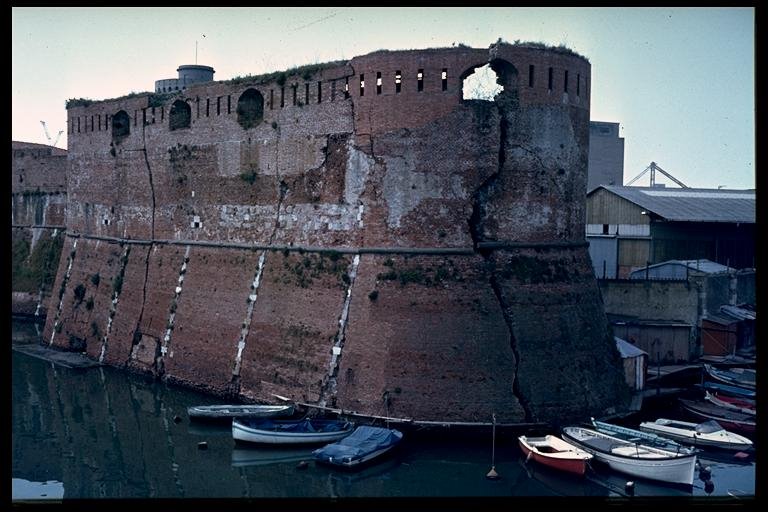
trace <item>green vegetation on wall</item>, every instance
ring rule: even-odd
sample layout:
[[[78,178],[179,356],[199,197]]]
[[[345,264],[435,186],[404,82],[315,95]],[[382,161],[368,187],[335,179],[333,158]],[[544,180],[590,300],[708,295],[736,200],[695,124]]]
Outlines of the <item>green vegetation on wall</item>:
[[[12,291],[37,293],[41,287],[45,290],[50,290],[54,282],[63,244],[63,235],[59,234],[53,238],[48,235],[43,235],[30,253],[30,241],[25,239],[14,239],[12,250]]]

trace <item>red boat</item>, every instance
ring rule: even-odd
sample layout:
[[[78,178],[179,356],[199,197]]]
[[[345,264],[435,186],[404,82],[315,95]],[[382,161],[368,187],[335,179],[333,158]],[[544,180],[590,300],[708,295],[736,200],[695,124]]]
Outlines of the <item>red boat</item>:
[[[709,419],[713,419],[726,429],[742,433],[749,435],[754,434],[756,429],[755,416],[741,413],[722,408],[704,401],[692,401],[679,398],[678,400],[686,411],[700,418]]]
[[[725,395],[719,395],[716,393],[710,393],[705,390],[705,399],[709,402],[719,407],[754,416],[756,412],[755,402],[748,399],[742,399]]]
[[[556,436],[548,435],[542,437],[532,437],[522,436],[518,438],[521,449],[526,457],[526,461],[532,459],[551,468],[583,476],[586,471],[587,462],[593,458],[591,454],[564,441]]]

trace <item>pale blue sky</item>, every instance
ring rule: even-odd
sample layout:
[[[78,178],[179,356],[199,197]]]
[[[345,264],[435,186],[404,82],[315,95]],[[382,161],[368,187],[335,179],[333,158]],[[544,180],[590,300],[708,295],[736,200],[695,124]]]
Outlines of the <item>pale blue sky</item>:
[[[40,120],[45,120],[53,140],[60,129],[66,131],[65,100],[76,97],[105,99],[153,89],[155,79],[175,78],[178,65],[195,63],[195,40],[198,44],[197,63],[215,67],[215,80],[275,71],[306,64],[347,59],[379,49],[417,49],[462,44],[485,49],[499,38],[509,41],[539,41],[553,45],[563,44],[588,58],[592,66],[591,120],[620,122],[625,143],[625,182],[638,174],[653,161],[691,187],[755,188],[754,9],[750,7],[730,8],[432,8],[354,8],[348,7],[230,8],[12,8],[12,140],[47,143]],[[66,148],[66,132],[56,146]],[[672,185],[668,179],[657,175],[657,181]],[[648,184],[648,176],[634,184]]]

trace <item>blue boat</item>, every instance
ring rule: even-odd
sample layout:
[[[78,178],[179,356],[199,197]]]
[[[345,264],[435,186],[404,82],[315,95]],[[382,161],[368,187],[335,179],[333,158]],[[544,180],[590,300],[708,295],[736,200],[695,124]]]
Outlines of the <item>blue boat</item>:
[[[386,453],[399,444],[404,436],[399,430],[369,426],[358,426],[353,433],[337,442],[327,445],[322,448],[313,451],[316,461],[344,468],[354,468]]]
[[[712,378],[725,384],[755,390],[756,388],[756,370],[752,369],[738,368],[732,368],[729,370],[724,370],[718,369],[708,364],[704,364],[703,367],[707,375]]]
[[[707,390],[718,391],[730,396],[742,397],[754,399],[756,395],[756,391],[736,386],[711,382],[705,382],[702,384],[696,384],[697,387],[702,387]]]

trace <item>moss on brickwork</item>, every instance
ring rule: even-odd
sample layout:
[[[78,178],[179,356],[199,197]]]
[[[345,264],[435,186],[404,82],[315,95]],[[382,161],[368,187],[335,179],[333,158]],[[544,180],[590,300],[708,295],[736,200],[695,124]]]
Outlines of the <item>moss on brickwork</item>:
[[[284,273],[281,279],[275,277],[275,282],[282,280],[286,284],[293,283],[302,288],[307,288],[311,286],[314,280],[324,275],[336,276],[340,287],[345,288],[350,284],[350,278],[347,272],[350,262],[349,258],[337,252],[307,254],[301,250],[297,256],[283,251],[283,263]]]
[[[244,84],[257,84],[266,83],[274,81],[279,85],[284,85],[288,77],[297,76],[308,82],[314,75],[322,70],[346,65],[346,61],[329,61],[331,62],[311,64],[291,68],[287,70],[257,75],[238,76],[232,79],[223,82],[223,83],[235,85]]]
[[[529,256],[513,256],[499,271],[500,276],[505,279],[513,278],[521,283],[528,284],[535,284],[565,282],[570,281],[570,273],[567,265],[562,261],[548,261]]]
[[[385,272],[377,274],[377,279],[384,281],[398,281],[402,287],[412,283],[427,286],[438,286],[450,281],[464,281],[460,271],[452,265],[450,261],[436,266],[423,267],[420,265],[396,265],[391,258],[387,258],[382,264],[390,269]]]
[[[56,237],[42,236],[30,254],[30,244],[28,240],[21,239],[14,241],[12,249],[12,290],[37,293],[40,289],[50,290],[53,284],[63,244],[63,236],[59,235]]]

